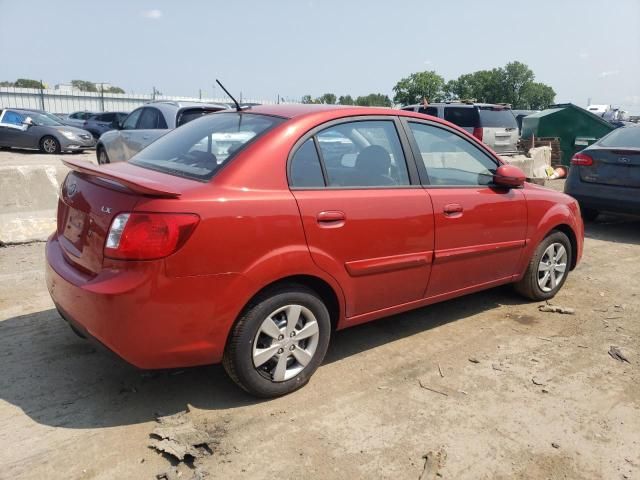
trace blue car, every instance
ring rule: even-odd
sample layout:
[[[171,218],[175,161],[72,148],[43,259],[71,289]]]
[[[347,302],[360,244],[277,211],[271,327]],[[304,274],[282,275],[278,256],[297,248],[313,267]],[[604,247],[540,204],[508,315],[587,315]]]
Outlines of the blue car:
[[[103,112],[105,113],[94,114],[85,121],[82,128],[90,132],[96,140],[104,133],[111,130],[117,129],[122,121],[127,117],[128,113],[124,112]]]
[[[580,205],[584,220],[594,220],[600,212],[640,214],[640,126],[631,126],[616,129],[587,148],[574,155],[564,190],[568,194],[575,198]]]

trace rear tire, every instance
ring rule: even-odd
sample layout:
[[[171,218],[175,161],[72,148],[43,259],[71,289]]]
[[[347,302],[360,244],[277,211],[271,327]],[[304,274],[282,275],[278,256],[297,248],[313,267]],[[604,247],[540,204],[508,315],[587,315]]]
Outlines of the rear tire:
[[[41,153],[52,154],[57,154],[61,152],[61,147],[59,141],[55,137],[51,136],[44,136],[40,141],[39,145]]]
[[[546,300],[554,297],[563,285],[568,275],[573,255],[571,243],[566,234],[556,230],[550,233],[538,246],[528,266],[523,278],[515,284],[515,288],[522,296],[535,301]]]
[[[580,208],[582,217],[584,221],[592,222],[593,221],[598,217],[599,213],[599,211],[595,209],[581,206]]]
[[[331,333],[331,325],[329,313],[324,303],[314,291],[304,286],[296,284],[287,284],[263,291],[246,307],[231,331],[224,354],[223,365],[230,378],[247,392],[258,397],[269,398],[288,394],[305,385],[322,362],[327,350]]]
[[[97,150],[97,158],[98,164],[106,164],[110,163],[108,156],[104,147],[98,147]]]

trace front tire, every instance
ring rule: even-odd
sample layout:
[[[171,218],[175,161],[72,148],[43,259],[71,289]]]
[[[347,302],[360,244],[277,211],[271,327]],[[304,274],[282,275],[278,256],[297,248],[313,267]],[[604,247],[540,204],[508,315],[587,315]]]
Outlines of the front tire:
[[[314,291],[302,285],[288,284],[261,293],[246,307],[233,328],[228,341],[223,360],[224,367],[231,379],[247,392],[258,397],[269,398],[288,394],[305,385],[322,362],[327,350],[331,333],[330,317],[326,306]]]
[[[110,163],[108,156],[104,147],[98,147],[97,150],[97,158],[98,164],[106,164]]]
[[[47,154],[57,154],[61,152],[61,147],[59,141],[55,137],[51,136],[44,136],[40,141],[40,151]]]
[[[563,285],[568,275],[572,259],[572,250],[571,243],[567,235],[559,231],[553,231],[539,244],[528,266],[523,278],[515,284],[516,290],[525,297],[535,301],[546,300],[554,297]]]

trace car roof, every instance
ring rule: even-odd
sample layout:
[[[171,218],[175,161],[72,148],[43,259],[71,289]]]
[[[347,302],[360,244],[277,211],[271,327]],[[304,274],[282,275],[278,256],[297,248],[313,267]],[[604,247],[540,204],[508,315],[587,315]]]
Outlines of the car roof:
[[[433,106],[444,106],[467,107],[498,107],[502,109],[512,109],[509,105],[478,102],[470,102],[454,101],[449,102],[433,102],[426,105],[426,107]],[[412,108],[425,106],[422,104],[414,104],[412,105],[408,105],[402,108]]]
[[[378,114],[385,115],[397,115],[401,111],[383,107],[363,107],[342,105],[326,104],[279,104],[277,105],[259,105],[244,109],[242,109],[243,112],[277,116],[290,119],[310,114],[315,114],[325,112],[340,112],[343,116],[366,115]]]
[[[209,108],[213,107],[216,108],[229,109],[228,105],[224,104],[203,102],[183,101],[161,100],[157,100],[148,102],[141,106],[154,106],[159,107],[163,106],[177,108],[179,109],[184,108],[196,108],[200,107],[205,108]]]

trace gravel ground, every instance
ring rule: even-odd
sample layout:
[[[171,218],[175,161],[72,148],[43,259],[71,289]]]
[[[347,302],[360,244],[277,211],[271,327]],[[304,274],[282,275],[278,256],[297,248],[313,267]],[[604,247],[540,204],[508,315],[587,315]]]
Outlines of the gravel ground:
[[[640,351],[638,315],[640,311],[640,220],[604,216],[599,222],[588,225],[584,259],[552,304],[576,309],[575,316],[539,312],[537,303],[526,303],[506,286],[339,332],[334,336],[327,360],[306,387],[284,398],[259,402],[235,388],[219,366],[160,372],[141,372],[74,335],[55,312],[44,285],[42,242],[0,249],[0,478],[15,479],[67,478],[72,479],[154,478],[165,472],[167,478],[285,478],[352,479],[356,478],[475,479],[640,479]],[[188,424],[210,433],[212,454],[198,459],[191,465],[176,462],[148,447],[156,416],[174,414],[189,408]],[[630,363],[618,361],[607,354],[611,346],[617,346]]]

